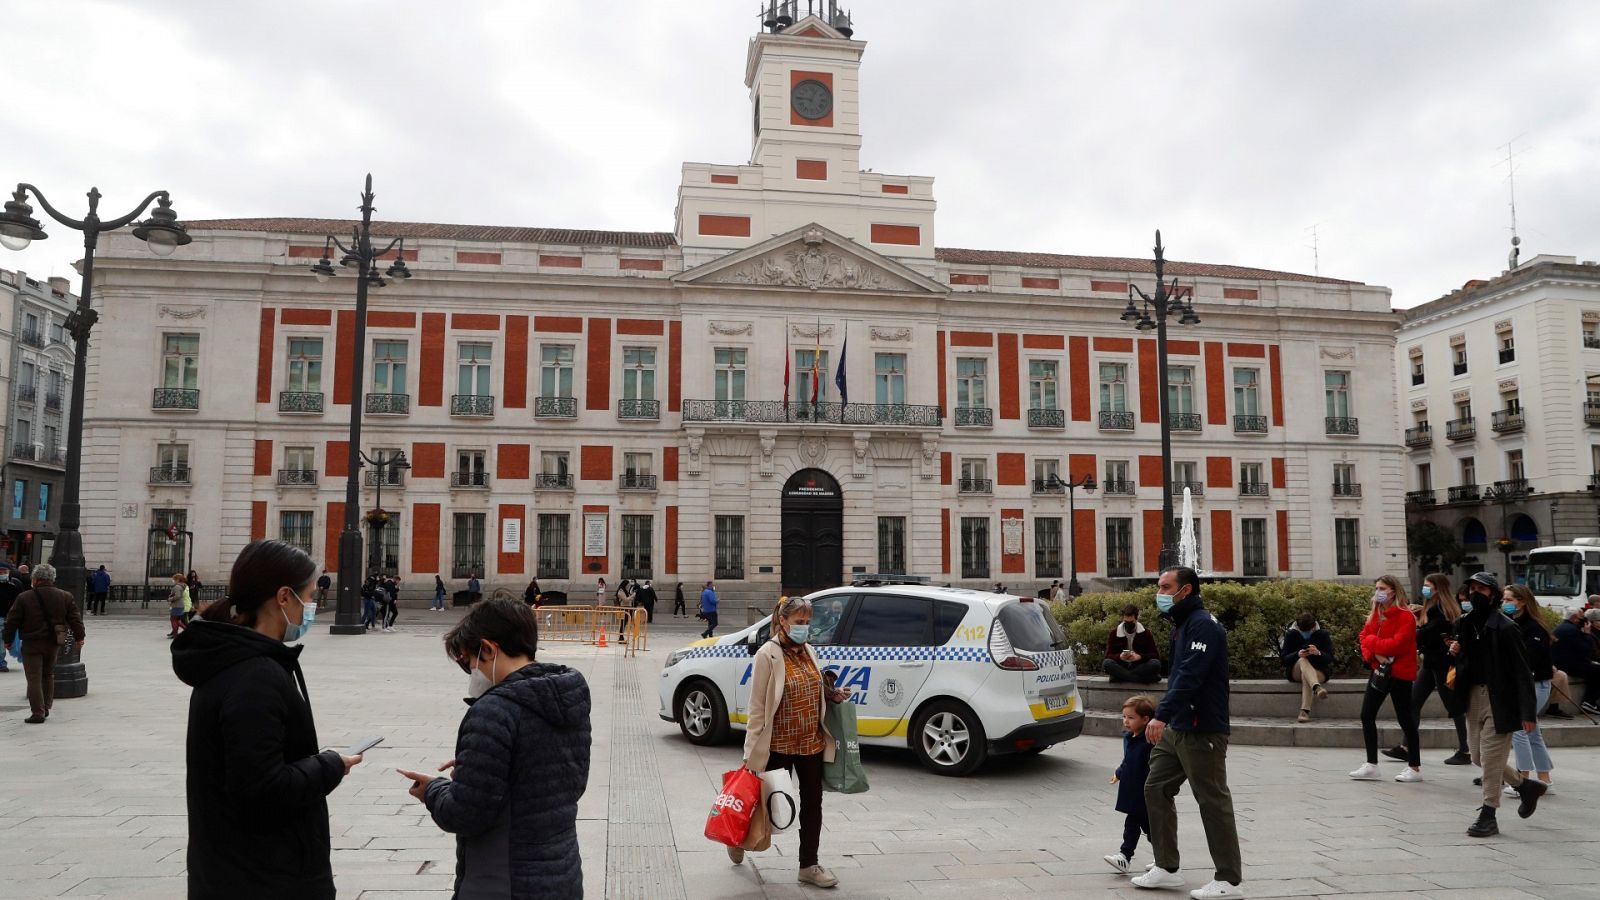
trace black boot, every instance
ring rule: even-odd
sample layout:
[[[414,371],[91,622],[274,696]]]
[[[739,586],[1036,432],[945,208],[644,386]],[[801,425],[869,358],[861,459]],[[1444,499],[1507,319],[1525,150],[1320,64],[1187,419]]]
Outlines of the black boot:
[[[1477,837],[1487,837],[1499,834],[1496,818],[1496,810],[1486,805],[1480,808],[1479,817],[1476,822],[1469,826],[1466,832],[1468,836]]]
[[[1521,798],[1518,809],[1518,816],[1524,819],[1530,817],[1534,812],[1540,799],[1548,789],[1538,778],[1526,777],[1515,788]]]
[[[1555,718],[1564,719],[1574,719],[1573,715],[1568,713],[1557,704],[1551,703],[1545,711],[1544,715]]]

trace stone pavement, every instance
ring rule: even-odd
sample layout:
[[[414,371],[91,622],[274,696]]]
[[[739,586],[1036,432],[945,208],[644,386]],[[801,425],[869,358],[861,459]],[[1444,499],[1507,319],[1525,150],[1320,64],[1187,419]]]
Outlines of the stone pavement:
[[[1352,783],[1343,774],[1361,761],[1353,750],[1235,747],[1230,759],[1250,897],[1415,898],[1429,900],[1511,900],[1600,897],[1600,774],[1583,767],[1594,751],[1556,749],[1557,787],[1531,820],[1519,820],[1507,803],[1500,837],[1480,842],[1463,835],[1477,805],[1470,767],[1438,766],[1439,750],[1427,755],[1424,784]],[[89,697],[59,703],[49,724],[25,727],[20,673],[0,677],[0,897],[172,898],[184,895],[184,736],[188,690],[171,675],[163,621],[131,617],[89,621]],[[873,791],[855,796],[826,795],[822,858],[841,877],[840,898],[1183,897],[1179,892],[1139,892],[1108,871],[1099,857],[1116,849],[1121,830],[1108,778],[1120,756],[1119,741],[1085,736],[1036,758],[1000,760],[968,780],[924,774],[907,753],[867,752]],[[550,645],[539,655],[584,670],[595,698],[593,767],[579,822],[589,898],[793,898],[818,894],[794,883],[796,835],[779,836],[775,848],[736,868],[700,834],[720,774],[738,763],[737,747],[695,748],[655,716],[660,659],[684,639],[657,631],[656,650],[634,661],[586,647]],[[355,638],[314,635],[303,658],[322,741],[333,747],[370,732],[387,736],[330,799],[335,871],[341,897],[393,900],[450,896],[454,839],[437,831],[392,769],[432,767],[450,757],[466,679],[439,651],[438,636],[457,614],[406,611],[399,632]],[[1194,887],[1210,880],[1199,818],[1186,794],[1179,800],[1186,876]],[[1151,858],[1141,845],[1139,868]]]

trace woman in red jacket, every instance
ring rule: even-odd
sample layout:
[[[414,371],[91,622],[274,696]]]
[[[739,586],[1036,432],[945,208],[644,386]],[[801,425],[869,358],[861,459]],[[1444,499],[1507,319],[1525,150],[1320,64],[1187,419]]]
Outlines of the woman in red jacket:
[[[1411,707],[1411,691],[1418,672],[1416,622],[1409,610],[1405,594],[1395,577],[1383,575],[1374,584],[1373,610],[1360,634],[1360,645],[1363,658],[1375,672],[1366,689],[1361,716],[1367,763],[1349,774],[1355,780],[1379,780],[1376,716],[1386,697],[1390,699],[1408,749],[1408,766],[1394,780],[1404,783],[1422,781],[1416,718]],[[1374,685],[1380,671],[1387,672],[1386,683],[1381,688]]]

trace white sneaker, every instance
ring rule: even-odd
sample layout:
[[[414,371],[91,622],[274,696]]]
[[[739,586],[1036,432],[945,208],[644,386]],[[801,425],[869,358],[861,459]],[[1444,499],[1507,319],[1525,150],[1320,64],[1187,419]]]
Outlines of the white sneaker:
[[[1394,779],[1396,782],[1405,783],[1411,783],[1420,782],[1424,780],[1423,776],[1419,769],[1408,768],[1402,770]]]
[[[1505,796],[1515,797],[1520,796],[1517,790],[1508,785],[1503,787],[1502,794]]]
[[[1135,876],[1130,880],[1133,885],[1140,888],[1182,888],[1186,886],[1185,880],[1177,871],[1169,871],[1153,865],[1143,875]]]
[[[1354,780],[1373,781],[1381,780],[1381,776],[1379,768],[1375,763],[1366,763],[1359,768],[1349,773],[1349,777]]]
[[[1223,898],[1243,898],[1243,893],[1238,886],[1219,880],[1214,880],[1205,886],[1191,891],[1190,896],[1196,900],[1223,900]]]
[[[1129,859],[1120,852],[1109,854],[1102,859],[1115,870],[1120,873],[1127,874],[1131,864]]]

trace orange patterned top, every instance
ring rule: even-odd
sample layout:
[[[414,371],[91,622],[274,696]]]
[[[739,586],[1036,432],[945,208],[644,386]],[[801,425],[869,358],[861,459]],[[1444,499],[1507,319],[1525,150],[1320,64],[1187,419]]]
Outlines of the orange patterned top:
[[[771,752],[791,755],[809,755],[823,752],[824,738],[821,724],[822,684],[821,674],[804,645],[783,651],[785,671],[784,691],[782,700],[773,721]]]

